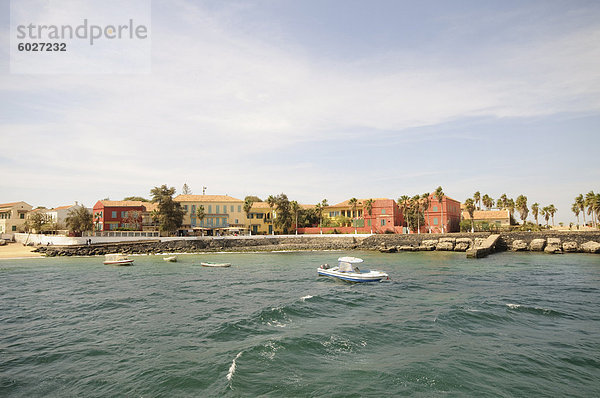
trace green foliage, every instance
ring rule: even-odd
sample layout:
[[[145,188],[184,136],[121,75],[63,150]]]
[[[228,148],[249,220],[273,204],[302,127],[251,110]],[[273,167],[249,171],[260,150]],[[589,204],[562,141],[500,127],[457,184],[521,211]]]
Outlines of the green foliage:
[[[29,231],[33,230],[37,233],[41,232],[44,226],[52,223],[52,218],[48,214],[39,212],[35,212],[28,217],[28,219],[25,223],[25,229]]]
[[[74,232],[76,234],[80,234],[86,231],[91,231],[93,228],[93,217],[91,213],[82,205],[70,210],[66,219],[65,222],[70,231]]]
[[[256,196],[252,195],[249,195],[245,197],[244,201],[246,201],[250,200],[252,202],[263,202],[263,200]]]
[[[274,225],[282,230],[284,234],[288,234],[293,222],[294,215],[292,214],[291,205],[286,194],[282,193],[274,197],[274,205],[276,209],[277,216],[274,221]]]
[[[298,227],[307,227],[318,226],[320,218],[319,214],[315,208],[309,209],[300,209],[298,213]]]
[[[160,187],[155,187],[150,191],[153,203],[158,203],[158,219],[160,231],[170,233],[175,232],[183,223],[183,218],[185,211],[179,203],[174,201],[173,197],[176,191],[174,187],[167,187],[165,184]]]
[[[134,201],[151,202],[147,199],[139,196],[128,196],[130,197],[126,197],[122,200],[127,201]]]

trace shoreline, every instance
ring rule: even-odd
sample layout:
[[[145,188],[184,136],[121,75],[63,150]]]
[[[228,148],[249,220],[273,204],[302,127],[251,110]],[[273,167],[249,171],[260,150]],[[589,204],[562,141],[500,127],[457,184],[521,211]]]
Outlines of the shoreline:
[[[20,243],[14,243],[12,242],[5,245],[0,246],[0,260],[24,259],[45,257],[43,254],[33,251],[37,248],[33,246],[24,246]]]

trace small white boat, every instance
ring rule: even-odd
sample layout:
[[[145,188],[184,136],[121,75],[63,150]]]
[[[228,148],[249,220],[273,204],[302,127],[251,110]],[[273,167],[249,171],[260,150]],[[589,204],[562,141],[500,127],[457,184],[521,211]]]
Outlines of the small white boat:
[[[132,259],[128,259],[127,255],[119,254],[106,254],[105,256],[105,260],[102,264],[109,265],[130,265],[135,261]]]
[[[374,270],[360,270],[355,264],[363,263],[362,259],[354,257],[340,257],[338,260],[339,264],[338,266],[332,267],[326,264],[321,265],[317,270],[319,276],[325,276],[349,282],[354,282],[358,283],[365,282],[378,282],[384,280],[389,280],[388,274],[382,271]]]
[[[231,265],[231,263],[225,263],[207,262],[201,262],[201,265],[205,267],[230,267]]]
[[[177,256],[171,256],[167,257],[164,257],[163,260],[167,262],[177,262]]]

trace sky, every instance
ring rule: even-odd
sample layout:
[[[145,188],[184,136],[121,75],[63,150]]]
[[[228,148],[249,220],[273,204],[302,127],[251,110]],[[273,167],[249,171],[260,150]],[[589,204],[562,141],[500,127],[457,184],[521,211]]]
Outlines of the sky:
[[[247,195],[267,196],[282,193],[301,203],[314,204],[326,198],[331,205],[350,198],[397,197],[432,192],[441,185],[446,195],[462,202],[477,191],[492,197],[526,195],[529,203],[557,206],[556,222],[576,222],[570,209],[576,195],[600,190],[600,1],[351,1],[343,0],[185,1],[151,1],[151,66],[139,73],[15,73],[11,69],[10,0],[0,0],[0,203],[24,200],[34,206],[56,207],[77,201],[90,207],[103,198],[120,200],[127,196],[148,196],[151,188],[165,184],[180,191],[186,182],[194,194],[225,194],[242,199]],[[59,0],[48,0],[50,13]]]

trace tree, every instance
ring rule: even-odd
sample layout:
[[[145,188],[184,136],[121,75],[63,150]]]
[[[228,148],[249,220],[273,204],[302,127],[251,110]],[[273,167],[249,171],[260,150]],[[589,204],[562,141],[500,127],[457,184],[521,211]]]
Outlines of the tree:
[[[139,211],[135,210],[133,211],[129,211],[127,212],[127,216],[124,220],[126,224],[132,225],[133,230],[141,230],[142,217],[142,213]]]
[[[322,234],[323,214],[325,210],[329,205],[327,199],[323,199],[322,202],[318,203],[315,207],[319,215],[319,221],[320,233]]]
[[[443,202],[442,201],[445,196],[445,195],[441,186],[439,186],[436,190],[434,194],[440,205],[441,211],[441,230],[443,234],[445,230],[444,225],[444,223]]]
[[[356,235],[357,233],[357,226],[355,220],[355,215],[358,203],[358,200],[354,197],[349,200],[349,203],[348,203],[352,210],[352,218],[354,226],[355,232]]]
[[[65,220],[66,224],[70,231],[71,231],[77,235],[81,235],[84,231],[91,231],[93,228],[93,218],[91,213],[82,205],[73,208],[69,210],[67,218]]]
[[[277,216],[274,220],[274,224],[278,227],[282,229],[284,234],[288,234],[290,228],[292,224],[292,214],[290,202],[286,194],[282,193],[275,198],[275,203]]]
[[[262,202],[264,201],[257,196],[251,195],[249,195],[245,197],[245,201],[249,199],[250,200],[253,202]]]
[[[541,214],[544,218],[546,222],[546,227],[548,227],[548,223],[550,216],[550,210],[549,206],[546,206],[541,209]]]
[[[407,233],[410,229],[409,228],[409,211],[411,204],[409,196],[405,195],[402,195],[402,196],[398,198],[398,206],[399,206],[403,216],[404,220],[406,223],[407,229]]]
[[[516,207],[519,212],[524,226],[529,211],[527,205],[527,197],[523,195],[519,195],[517,198],[516,203]]]
[[[425,214],[425,220],[427,224],[427,228],[429,233],[431,233],[431,229],[429,223],[428,214],[428,210],[430,206],[431,201],[430,200],[430,193],[425,193],[421,195],[422,201],[423,210]]]
[[[414,214],[416,218],[417,230],[417,234],[420,234],[420,222],[422,218],[422,204],[421,200],[420,195],[416,195],[411,198],[411,206],[413,210],[413,214]]]
[[[272,234],[274,235],[275,230],[274,226],[274,222],[275,214],[274,215],[273,209],[276,204],[276,200],[275,196],[271,195],[270,194],[266,201],[268,204],[270,208],[270,221],[272,225]]]
[[[583,218],[583,224],[586,225],[585,214],[585,201],[582,193],[575,198],[575,202],[579,207],[580,211],[582,212]]]
[[[295,235],[299,234],[298,233],[298,214],[300,210],[300,207],[297,201],[296,202],[295,200],[290,202],[290,207],[291,211],[294,215],[295,221]]]
[[[577,225],[579,225],[579,217],[580,209],[577,203],[573,203],[571,208],[572,212],[576,215],[577,221]]]
[[[481,195],[479,191],[476,191],[473,197],[475,205],[476,203],[477,205],[477,210],[481,210]]]
[[[191,190],[187,184],[188,183],[184,183],[184,184],[182,188],[182,195],[192,195],[192,191]]]
[[[202,226],[202,222],[206,215],[204,206],[203,205],[200,205],[197,207],[196,216],[199,221]],[[202,237],[204,233],[203,231],[205,230],[202,230]]]
[[[534,216],[536,223],[536,225],[539,225],[538,219],[539,207],[539,202],[538,204],[537,202],[533,204],[531,208],[533,216]]]
[[[374,201],[373,199],[369,199],[365,201],[364,210],[365,211],[366,211],[369,216],[372,216],[372,210]],[[371,219],[369,220],[371,223],[371,232],[369,233],[373,234],[372,224],[372,220]],[[364,215],[363,213],[363,217],[364,219]]]
[[[552,204],[550,204],[547,209],[548,212],[552,218],[552,223],[554,227],[554,216],[557,211],[557,208]]]
[[[176,231],[183,223],[183,219],[185,212],[180,203],[173,200],[173,196],[176,191],[174,187],[167,187],[165,184],[160,187],[154,187],[150,192],[152,198],[152,202],[158,204],[159,228],[161,232],[172,233]]]
[[[484,193],[482,200],[483,205],[485,206],[487,210],[490,210],[493,206],[494,205],[494,201],[489,195],[485,194]]]
[[[474,219],[475,203],[474,199],[470,198],[469,198],[465,200],[465,208],[470,216],[471,220],[471,231],[473,234],[474,230]]]
[[[249,224],[250,236],[252,233],[252,224],[250,216],[250,213],[254,202],[250,196],[247,196],[244,202],[243,209],[246,214],[247,218],[249,220]]]
[[[25,223],[25,227],[27,231],[34,230],[36,234],[41,232],[43,227],[47,225],[52,223],[52,218],[46,213],[37,211],[29,214],[26,222]]]
[[[136,201],[149,202],[149,200],[145,198],[138,196],[128,196],[123,199],[123,201]]]
[[[587,214],[591,216],[592,227],[596,226],[595,214],[594,210],[595,206],[596,194],[592,191],[591,191],[586,194],[585,199],[585,205],[588,209]]]

